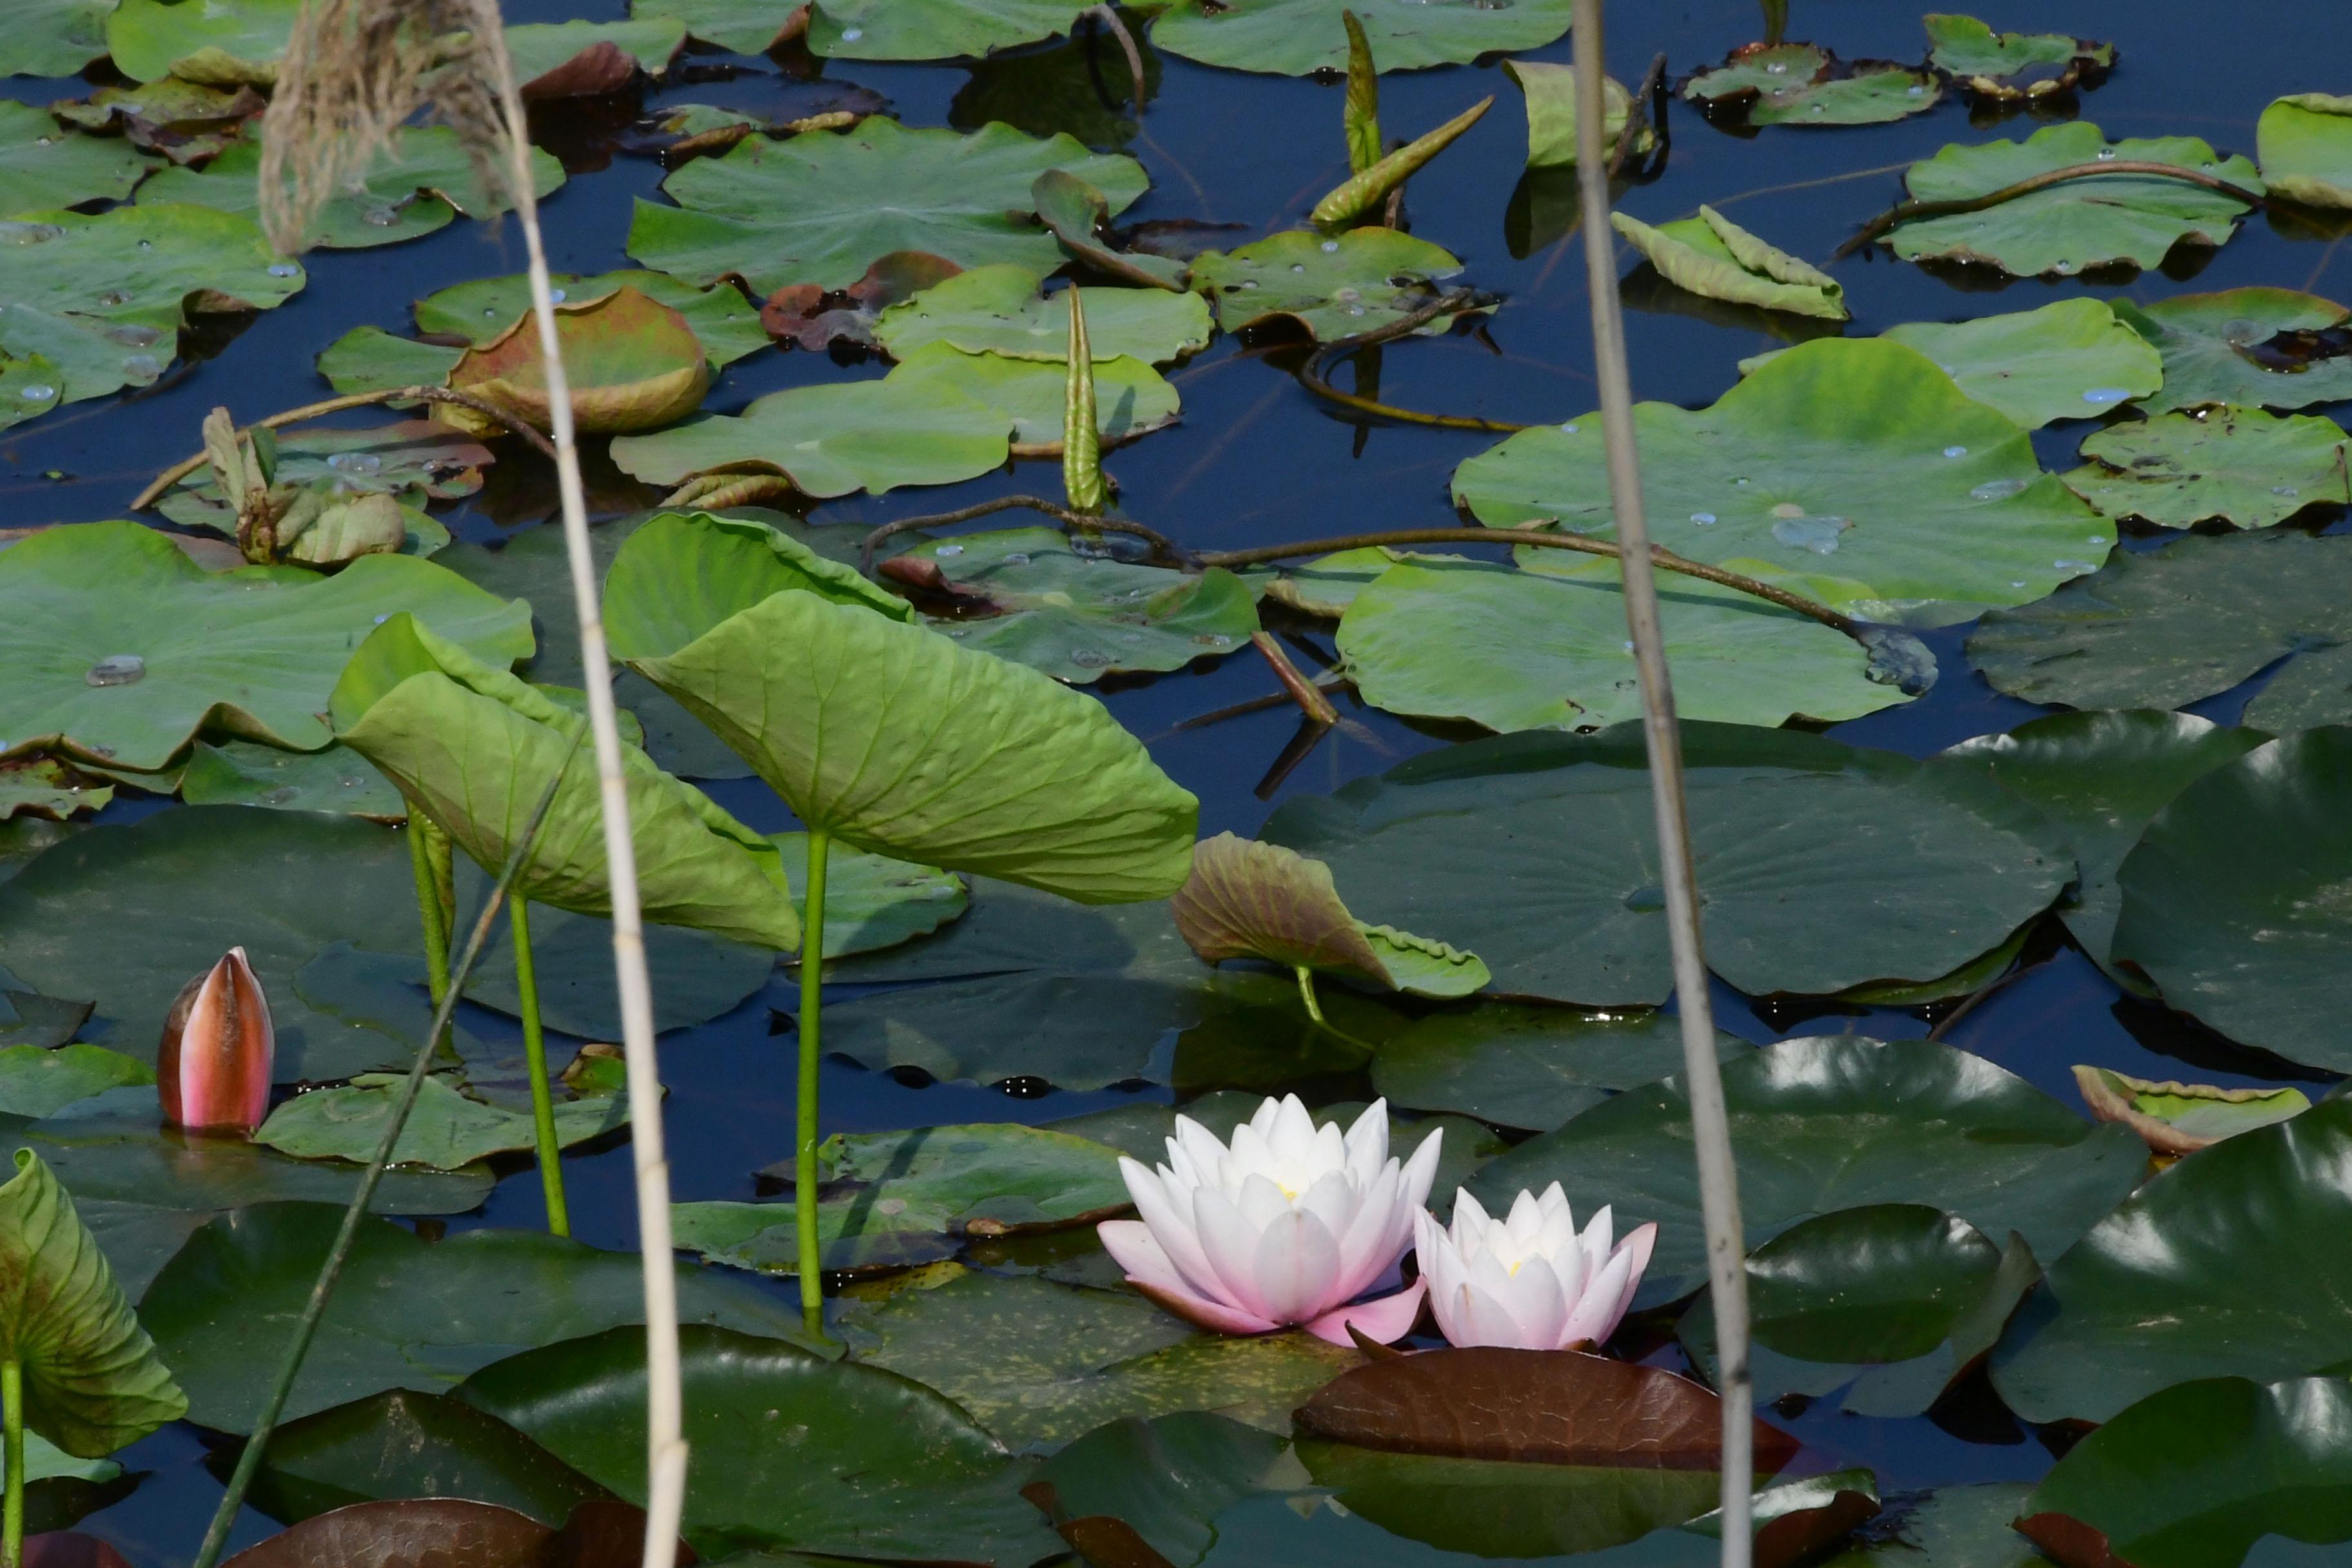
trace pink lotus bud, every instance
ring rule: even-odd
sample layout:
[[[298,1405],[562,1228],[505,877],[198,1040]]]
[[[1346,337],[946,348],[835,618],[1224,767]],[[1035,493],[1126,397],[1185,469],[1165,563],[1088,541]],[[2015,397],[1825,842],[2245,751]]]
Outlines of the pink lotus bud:
[[[251,1135],[268,1112],[274,1062],[274,1031],[268,1000],[242,947],[231,949],[209,972],[184,985],[167,1015],[159,1049],[158,1083],[165,1124],[196,1131]]]

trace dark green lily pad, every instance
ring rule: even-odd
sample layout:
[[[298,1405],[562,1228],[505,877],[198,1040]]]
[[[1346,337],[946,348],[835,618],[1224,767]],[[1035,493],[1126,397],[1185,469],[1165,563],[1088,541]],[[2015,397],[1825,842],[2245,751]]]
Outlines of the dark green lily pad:
[[[299,1159],[337,1159],[364,1164],[374,1158],[387,1120],[404,1086],[404,1075],[363,1074],[345,1085],[313,1090],[279,1104],[254,1135],[254,1141]],[[468,1098],[444,1077],[428,1077],[394,1150],[394,1163],[452,1171],[498,1153],[526,1151],[535,1147],[531,1114]],[[564,1148],[596,1139],[627,1123],[629,1108],[625,1098],[606,1097],[558,1100],[553,1107],[557,1146]]]
[[[0,76],[16,75],[47,77],[70,76],[107,53],[106,22],[117,0],[29,0],[11,16],[11,26],[0,42]]]
[[[2248,529],[2272,526],[2312,504],[2352,504],[2352,479],[2346,471],[2347,433],[2331,420],[2314,416],[2275,416],[2255,409],[2225,408],[2191,414],[2168,414],[2094,432],[2080,448],[2089,463],[2063,476],[2066,485],[2105,515],[2182,529],[2216,517]]]
[[[2274,100],[2263,111],[2257,124],[2257,151],[2264,176],[2276,196],[2314,206],[2352,207],[2352,97],[2306,92]]]
[[[2028,437],[2006,417],[1971,399],[1917,350],[1889,342],[1821,340],[1774,356],[1705,411],[1644,402],[1633,410],[1644,462],[1645,500],[1656,542],[1685,556],[1763,577],[1865,618],[1936,626],[1969,618],[1985,607],[2033,601],[2107,558],[2113,530],[2037,463]],[[1502,528],[1549,518],[1571,531],[1606,537],[1613,531],[1598,415],[1523,432],[1456,468],[1453,494],[1486,525]]]
[[[1870,981],[1936,979],[2000,943],[2072,879],[2073,866],[2039,820],[1954,775],[1803,734],[1692,723],[1684,726],[1690,812],[1714,971],[1749,994],[1834,992]],[[1294,797],[1270,818],[1263,837],[1328,862],[1349,907],[1374,908],[1403,928],[1439,932],[1486,961],[1497,992],[1601,1005],[1660,1004],[1673,988],[1644,753],[1637,726],[1626,724],[1591,737],[1533,733],[1475,742],[1410,762],[1329,797]]]
[[[681,1331],[687,1440],[698,1460],[689,1468],[684,1522],[686,1539],[712,1557],[743,1547],[777,1547],[894,1560],[1028,1564],[1057,1550],[1059,1542],[1017,1490],[1027,1472],[962,1410],[941,1394],[879,1368],[826,1360],[792,1344],[699,1325]],[[525,1352],[468,1377],[457,1396],[516,1426],[601,1485],[632,1501],[645,1499],[645,1335],[619,1329]]]
[[[2032,1489],[2032,1484],[2005,1482],[1941,1488],[1903,1508],[1889,1510],[1895,1527],[1888,1538],[1852,1548],[1826,1560],[1825,1568],[2044,1568],[2048,1561],[2010,1527]]]
[[[2229,689],[2276,663],[2279,667],[2244,710],[2243,723],[2276,733],[2352,720],[2352,542],[2283,531],[2183,538],[2149,555],[2117,554],[2104,570],[2037,604],[1990,615],[1967,643],[1970,659],[1996,689],[2034,701],[2089,709],[2176,708]]]
[[[480,1229],[429,1242],[386,1220],[365,1221],[286,1408],[293,1418],[394,1387],[438,1393],[518,1348],[643,1321],[643,1283],[636,1254],[605,1252],[542,1233]],[[320,1204],[268,1204],[213,1220],[156,1278],[142,1300],[142,1315],[166,1359],[190,1390],[190,1419],[228,1432],[248,1429],[341,1217],[338,1208]],[[799,1316],[750,1286],[723,1276],[681,1265],[678,1279],[680,1320],[799,1341]]]
[[[1263,1490],[1285,1489],[1303,1478],[1299,1466],[1286,1460],[1290,1445],[1282,1437],[1207,1412],[1185,1412],[1150,1418],[1131,1417],[1105,1425],[1081,1437],[1040,1467],[1029,1492],[1071,1543],[1097,1557],[1120,1561],[1121,1549],[1139,1545],[1171,1565],[1196,1564],[1217,1540],[1212,1522],[1230,1505]]]
[[[2345,307],[2310,294],[2282,289],[2252,287],[2210,293],[2180,295],[2142,306],[2122,300],[2112,301],[2116,315],[2157,347],[2164,363],[2164,386],[2139,403],[2150,414],[2214,404],[2291,409],[2352,397],[2352,358],[2328,338],[2348,320]]]
[[[1213,66],[1297,76],[1346,68],[1349,49],[1339,14],[1352,8],[1362,24],[1377,68],[1384,73],[1467,62],[1483,54],[1528,50],[1551,43],[1567,34],[1571,15],[1568,0],[1528,0],[1503,8],[1447,5],[1432,9],[1415,0],[1240,0],[1214,6],[1199,0],[1181,0],[1157,16],[1150,35],[1156,47]]]
[[[331,812],[388,824],[405,822],[408,811],[396,788],[368,763],[344,747],[333,744],[317,752],[295,752],[245,741],[225,740],[217,744],[199,740],[193,748],[181,778],[181,797],[190,805],[256,805],[282,810]]]
[[[2157,816],[2117,872],[2123,904],[2114,942],[2115,957],[2138,964],[2171,1003],[2234,1039],[2311,1066],[2352,1072],[2352,1038],[2332,1004],[2341,973],[2337,963],[2352,922],[2352,834],[2334,805],[2337,791],[2352,785],[2352,728],[2330,725],[2275,741],[2193,782]]]
[[[108,50],[117,69],[135,81],[148,82],[171,75],[206,85],[272,84],[300,7],[300,0],[215,0],[210,4],[189,5],[180,0],[121,0],[106,23]]]
[[[2068,1450],[2021,1509],[2020,1529],[2069,1563],[2083,1561],[2077,1531],[2095,1532],[2111,1560],[2182,1568],[2237,1568],[2258,1541],[2268,1534],[2325,1546],[2352,1542],[2352,1448],[2343,1438],[2352,1416],[2352,1384],[2340,1377],[2297,1378],[2266,1384],[2231,1376],[2200,1381],[2156,1393],[2121,1413]]]
[[[1824,1037],[1793,1039],[1732,1060],[1724,1068],[1744,1218],[1752,1247],[1814,1216],[1867,1205],[1922,1203],[1955,1212],[1989,1236],[2021,1232],[2038,1257],[2055,1257],[2130,1191],[2146,1168],[2146,1148],[2123,1128],[2093,1125],[1995,1064],[1936,1042]],[[1641,1300],[1668,1301],[1705,1282],[1697,1184],[1689,1152],[1687,1100],[1679,1077],[1618,1096],[1483,1167],[1469,1185],[1489,1208],[1558,1179],[1579,1214],[1609,1203],[1624,1226],[1654,1219],[1662,1226]]]
[[[0,216],[74,206],[95,200],[121,200],[159,163],[125,141],[93,137],[61,129],[52,115],[31,105],[0,100]]]
[[[806,41],[812,53],[826,58],[881,60],[924,60],[982,55],[1067,32],[1087,0],[828,0],[811,7]]]
[[[1003,54],[969,62],[967,79],[948,105],[947,122],[958,130],[975,131],[995,120],[1038,137],[1066,132],[1091,148],[1125,150],[1139,130],[1132,74],[1105,68],[1117,43],[1090,27],[1043,47]],[[1163,69],[1160,54],[1138,39],[1143,69],[1143,101],[1147,105],[1158,97]]]
[[[611,1495],[498,1418],[448,1395],[395,1388],[280,1426],[273,1434],[252,1494],[255,1504],[282,1521],[292,1521],[350,1504],[394,1499],[463,1498],[512,1509],[558,1528],[580,1503]]]
[[[2058,34],[1998,33],[1975,16],[1931,13],[1922,19],[1931,43],[1929,64],[1961,79],[1973,93],[2000,100],[2042,97],[2072,88],[2086,69],[2105,69],[2115,64],[2116,49],[2109,44]]]
[[[51,996],[22,988],[5,969],[0,969],[0,1048],[29,1047],[45,1051],[71,1043],[94,1009],[92,1002]],[[28,1111],[18,1114],[47,1114]]]
[[[1749,45],[1734,51],[1723,66],[1696,74],[1683,89],[1684,94],[1716,113],[1744,118],[1748,124],[1835,126],[1874,124],[1899,120],[1932,108],[1940,99],[1943,86],[1932,72],[1885,61],[1861,60],[1843,65],[1831,51],[1807,42]]]
[[[2343,1310],[2352,1264],[2342,1251],[2307,1244],[2352,1222],[2352,1195],[2334,1174],[2352,1153],[2352,1100],[2338,1095],[2284,1122],[2243,1133],[2179,1161],[2131,1195],[2049,1268],[2043,1289],[2031,1297],[1993,1354],[1994,1386],[2021,1419],[2105,1421],[2147,1394],[2190,1379],[2226,1376],[2268,1380],[2337,1369],[2352,1359],[2352,1321]]]
[[[1967,741],[1941,754],[1940,763],[1979,772],[2046,814],[2063,834],[2079,867],[2076,885],[2060,902],[2057,911],[2088,953],[2105,964],[2122,901],[2115,874],[2151,818],[2190,783],[2264,743],[2260,732],[2220,726],[2191,715],[2141,710],[2053,715],[2031,721],[2010,732]]]
[[[1490,563],[1430,561],[1398,563],[1356,595],[1340,622],[1335,643],[1366,702],[1410,716],[1468,720],[1496,731],[1599,728],[1640,717],[1641,703],[1633,654],[1626,649],[1624,603],[1614,562],[1601,562],[1574,574],[1526,572]],[[1898,689],[1870,679],[1867,650],[1843,633],[1742,592],[1679,576],[1661,585],[1660,598],[1678,712],[1687,720],[1773,727],[1800,715],[1828,722],[1857,717],[1906,700]]]
[[[156,1081],[152,1068],[138,1059],[92,1045],[70,1044],[49,1048],[26,1044],[0,1047],[0,1113],[21,1117],[41,1118],[109,1089],[129,1086],[151,1086]]]
[[[830,959],[887,948],[928,934],[958,919],[968,906],[962,879],[950,873],[835,845],[828,854],[824,957]],[[807,836],[802,832],[771,836],[780,852],[797,909],[805,921]]]
[[[1614,1094],[1678,1072],[1684,1062],[1679,1019],[1648,1009],[1612,1014],[1512,1004],[1488,1004],[1474,1009],[1434,1012],[1380,1045],[1370,1068],[1372,1089],[1402,1107],[1457,1112],[1505,1126],[1548,1131]],[[1717,1030],[1717,1059],[1728,1062],[1751,1049],[1746,1043]]]
[[[669,175],[663,188],[680,205],[674,209],[639,202],[628,241],[629,253],[659,270],[706,284],[738,276],[761,297],[798,281],[838,289],[856,281],[875,258],[913,248],[941,255],[967,268],[995,262],[1017,262],[1042,273],[1059,264],[1054,239],[1025,221],[1032,182],[1046,169],[1064,169],[1108,195],[1115,213],[1134,202],[1148,184],[1139,165],[1124,156],[1094,154],[1065,133],[1039,141],[1001,125],[967,135],[946,130],[908,130],[875,116],[843,132],[810,132],[784,141],[750,135],[723,157],[697,159]]]
[[[1896,226],[1886,237],[1897,256],[1913,260],[1937,259],[1984,263],[2018,276],[2070,275],[2116,263],[2153,268],[2182,240],[2217,247],[2231,237],[2248,207],[2234,198],[2181,179],[2128,174],[2076,178],[2020,195],[1979,211],[1917,219]],[[2055,169],[2107,162],[2168,163],[2210,174],[2260,195],[2264,186],[2253,163],[2240,154],[2224,158],[2200,137],[2128,138],[2109,143],[2096,124],[2072,121],[2045,127],[2024,141],[1948,146],[1906,175],[1906,191],[1916,201],[1973,199]]]
[[[1289,319],[1321,342],[1349,336],[1391,324],[1429,302],[1437,293],[1436,280],[1460,272],[1463,263],[1431,242],[1388,228],[1367,225],[1330,236],[1309,230],[1286,231],[1233,250],[1203,252],[1191,263],[1191,286],[1211,297],[1221,329],[1234,333],[1278,317]],[[1425,336],[1448,331],[1450,321],[1441,318],[1419,330]]]
[[[883,310],[873,325],[873,335],[891,355],[901,359],[931,342],[945,342],[966,353],[992,353],[1013,358],[1061,362],[1067,360],[1069,289],[1043,297],[1037,275],[1017,265],[1001,264],[970,268]],[[1128,355],[1153,364],[1173,361],[1206,345],[1212,331],[1206,303],[1197,296],[1160,289],[1094,288],[1079,290],[1092,358],[1099,362]]]

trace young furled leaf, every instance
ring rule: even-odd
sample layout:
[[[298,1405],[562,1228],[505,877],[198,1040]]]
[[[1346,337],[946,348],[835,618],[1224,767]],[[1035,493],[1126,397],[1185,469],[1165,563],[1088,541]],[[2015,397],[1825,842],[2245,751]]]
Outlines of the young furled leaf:
[[[1379,117],[1378,71],[1362,25],[1352,10],[1342,10],[1342,21],[1349,39],[1348,80],[1343,110],[1343,127],[1349,153],[1351,174],[1360,174],[1380,162],[1381,142]]]
[[[1494,101],[1491,94],[1459,115],[1359,172],[1318,201],[1309,216],[1318,226],[1328,229],[1342,226],[1378,209],[1397,188],[1484,116]]]
[[[1080,289],[1074,285],[1068,291],[1069,321],[1063,449],[1063,471],[1067,502],[1072,510],[1089,516],[1100,514],[1108,500],[1100,460],[1100,437],[1097,423],[1096,392],[1093,364]]]

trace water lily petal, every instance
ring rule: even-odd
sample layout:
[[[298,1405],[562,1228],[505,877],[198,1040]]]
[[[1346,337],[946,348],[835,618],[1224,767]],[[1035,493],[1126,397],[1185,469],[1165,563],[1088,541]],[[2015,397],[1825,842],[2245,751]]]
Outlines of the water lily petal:
[[[1443,1127],[1433,1130],[1418,1147],[1404,1166],[1403,1201],[1408,1208],[1416,1209],[1425,1206],[1429,1192],[1433,1181],[1440,1154],[1444,1131]]]
[[[1389,1132],[1385,1098],[1377,1100],[1361,1113],[1347,1131],[1343,1140],[1348,1166],[1361,1184],[1370,1184],[1388,1159]]]
[[[1236,1205],[1252,1226],[1261,1231],[1292,1211],[1293,1203],[1275,1182],[1263,1173],[1252,1173],[1243,1181],[1237,1192],[1232,1194]]]
[[[1192,1289],[1236,1309],[1244,1303],[1225,1288],[1204,1251],[1191,1217],[1190,1189],[1175,1189],[1136,1162],[1123,1158],[1119,1166],[1142,1222]]]
[[[1339,1245],[1320,1220],[1311,1214],[1293,1209],[1266,1226],[1256,1248],[1255,1280],[1265,1314],[1281,1321],[1295,1322],[1312,1318],[1344,1298],[1334,1289],[1339,1274]]]
[[[1569,1315],[1557,1344],[1561,1349],[1587,1342],[1598,1347],[1613,1332],[1622,1315],[1622,1303],[1629,1301],[1630,1257],[1622,1253],[1612,1257],[1601,1270]]]
[[[1129,1278],[1138,1291],[1171,1313],[1213,1331],[1239,1335],[1263,1334],[1282,1325],[1192,1294],[1163,1289],[1141,1279]]]
[[[1243,1311],[1270,1319],[1276,1316],[1256,1276],[1258,1247],[1261,1237],[1258,1227],[1251,1225],[1233,1202],[1219,1192],[1203,1188],[1192,1194],[1193,1226],[1214,1278],[1223,1288],[1218,1294]]]
[[[1344,1346],[1353,1344],[1348,1331],[1350,1325],[1374,1342],[1391,1343],[1409,1333],[1419,1316],[1427,1283],[1418,1279],[1392,1296],[1339,1308],[1315,1318],[1305,1325],[1308,1331],[1328,1342]]]

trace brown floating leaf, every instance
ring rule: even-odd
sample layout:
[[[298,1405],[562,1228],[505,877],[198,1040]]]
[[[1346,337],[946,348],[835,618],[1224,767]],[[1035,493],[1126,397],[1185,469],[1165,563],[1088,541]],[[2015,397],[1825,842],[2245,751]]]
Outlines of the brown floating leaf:
[[[540,1568],[558,1531],[518,1511],[488,1503],[444,1499],[375,1501],[354,1504],[319,1514],[234,1556],[226,1568]]]
[[[1755,1533],[1751,1560],[1756,1568],[1790,1568],[1811,1561],[1882,1511],[1879,1500],[1861,1491],[1840,1489],[1827,1504],[1781,1514],[1762,1524]]]
[[[589,1500],[575,1507],[551,1543],[543,1568],[635,1568],[641,1563],[647,1521],[644,1510],[615,1499]],[[699,1558],[681,1541],[675,1549],[675,1568],[694,1568]]]
[[[1301,1435],[1372,1449],[1482,1459],[1627,1468],[1714,1470],[1721,1464],[1719,1401],[1711,1390],[1664,1371],[1583,1353],[1480,1347],[1433,1351],[1358,1367],[1341,1374],[1294,1413]],[[1760,1421],[1755,1424],[1756,1472],[1760,1477],[1777,1472],[1799,1452],[1796,1438]]]
[[[772,338],[814,351],[823,351],[837,339],[879,353],[870,329],[880,311],[963,270],[956,262],[926,251],[896,251],[873,261],[861,279],[842,290],[827,290],[815,284],[787,285],[772,295],[761,310],[761,323]]]
[[[599,39],[562,64],[520,85],[520,93],[526,101],[600,96],[622,90],[635,79],[639,66],[635,58],[610,39]]]
[[[29,1535],[23,1541],[22,1568],[132,1568],[127,1560],[111,1544],[90,1535],[75,1531],[58,1531]]]
[[[2138,1133],[2158,1155],[2179,1156],[2206,1148],[2241,1132],[2284,1121],[2310,1108],[2310,1100],[2294,1088],[2228,1089],[2208,1085],[2144,1079],[2093,1066],[2076,1065],[2073,1070],[2080,1090],[2095,1121],[2117,1122]]]
[[[2114,1554],[2105,1533],[2062,1513],[2043,1512],[2014,1521],[2011,1526],[2052,1559],[2068,1568],[2136,1568]]]
[[[610,434],[648,430],[675,422],[698,408],[709,383],[709,368],[701,343],[680,312],[627,287],[593,300],[558,305],[558,326],[575,424],[583,434]],[[449,387],[484,396],[520,414],[538,428],[548,429],[551,416],[544,359],[535,317],[527,314],[489,343],[468,350],[449,375]],[[435,405],[435,417],[477,435],[499,434],[503,427],[462,405]]]

